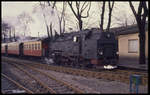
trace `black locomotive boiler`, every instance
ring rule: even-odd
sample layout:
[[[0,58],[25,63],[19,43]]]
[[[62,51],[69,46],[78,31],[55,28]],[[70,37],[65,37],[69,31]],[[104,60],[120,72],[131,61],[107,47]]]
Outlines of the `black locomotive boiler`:
[[[93,29],[89,30],[88,29],[83,31],[78,32],[66,33],[62,35],[57,37],[49,44],[50,48],[49,48],[51,52],[50,51],[50,55],[53,59],[56,64],[61,65],[67,65],[85,67],[97,67],[95,68],[103,67],[107,68],[107,66],[112,66],[109,68],[116,68],[116,65],[118,60],[118,56],[117,51],[118,53],[117,46],[117,41],[115,38],[115,37],[114,33],[110,32],[103,32],[97,31]]]

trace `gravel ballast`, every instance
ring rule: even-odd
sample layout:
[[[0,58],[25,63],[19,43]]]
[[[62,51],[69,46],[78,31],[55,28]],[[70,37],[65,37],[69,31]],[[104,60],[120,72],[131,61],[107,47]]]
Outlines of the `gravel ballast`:
[[[46,72],[46,73],[51,75],[51,74],[57,78],[58,79],[66,82],[70,84],[71,84],[77,88],[81,89],[82,90],[86,93],[96,93],[100,94],[107,93],[115,93],[128,94],[129,92],[129,84],[127,84],[122,82],[107,80],[102,79],[90,78],[79,76],[68,74],[58,72],[49,70],[47,70],[39,69],[42,71]],[[20,77],[22,80],[23,76],[17,76],[18,75],[16,71],[12,70],[11,66],[8,65],[4,63],[3,65],[2,63],[2,72],[4,73],[8,72],[6,73],[10,75],[14,78]],[[148,85],[146,86],[140,86],[139,89],[139,93],[148,93]],[[14,72],[15,74],[16,76],[14,76]],[[2,80],[1,81],[2,83]]]
[[[88,78],[80,76],[72,75],[58,72],[47,70],[41,70],[45,72],[46,72],[46,73],[51,75],[51,74],[56,77],[56,78],[64,81],[75,86],[80,89],[81,89],[86,93],[122,93],[122,94],[126,93],[130,93],[129,90],[130,90],[129,86],[130,85],[122,82],[114,81],[113,81],[101,79],[92,78]],[[139,93],[148,93],[148,86],[139,86]]]

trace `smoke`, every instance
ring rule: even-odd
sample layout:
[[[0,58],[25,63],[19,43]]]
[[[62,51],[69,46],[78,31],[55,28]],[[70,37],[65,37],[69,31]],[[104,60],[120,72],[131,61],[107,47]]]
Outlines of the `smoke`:
[[[45,59],[46,64],[50,64],[48,65],[53,64],[54,64],[54,62],[52,58],[45,58]]]

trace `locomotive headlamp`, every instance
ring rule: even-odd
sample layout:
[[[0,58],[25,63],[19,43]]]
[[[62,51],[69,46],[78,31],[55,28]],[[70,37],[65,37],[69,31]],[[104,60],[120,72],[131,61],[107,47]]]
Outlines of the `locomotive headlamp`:
[[[56,55],[54,54],[56,53],[52,53],[52,56]]]
[[[103,52],[101,51],[98,52],[100,53],[98,54],[103,55]]]
[[[100,52],[100,55],[103,55],[103,52]]]
[[[107,38],[110,38],[110,34],[107,34]]]
[[[119,54],[119,52],[116,52],[116,54]]]
[[[77,37],[75,35],[73,38],[74,43],[75,42],[77,42]]]

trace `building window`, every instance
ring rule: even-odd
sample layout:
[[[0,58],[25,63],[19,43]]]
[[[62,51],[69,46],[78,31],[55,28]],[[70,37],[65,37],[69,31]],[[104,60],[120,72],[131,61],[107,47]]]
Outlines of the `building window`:
[[[132,39],[128,40],[128,53],[137,53],[138,51],[138,39]]]

